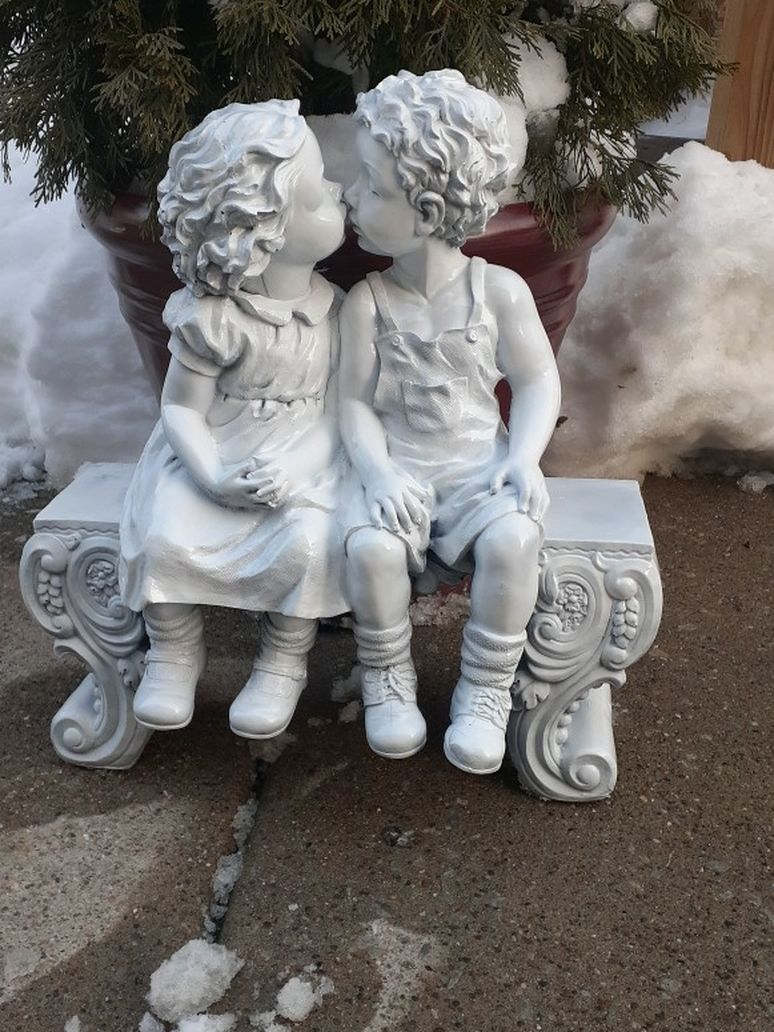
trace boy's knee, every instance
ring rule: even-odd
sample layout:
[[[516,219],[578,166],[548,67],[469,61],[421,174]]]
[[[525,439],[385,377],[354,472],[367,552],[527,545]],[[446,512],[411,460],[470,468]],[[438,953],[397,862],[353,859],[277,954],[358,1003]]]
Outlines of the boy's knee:
[[[525,563],[537,564],[540,543],[540,531],[536,523],[526,515],[514,513],[499,518],[489,525],[479,536],[474,547],[474,557],[477,564],[485,563],[497,568],[516,569],[523,568]]]
[[[407,561],[405,545],[399,538],[387,531],[371,527],[356,529],[349,537],[346,544],[347,564],[351,571],[360,575],[387,579],[407,574]]]

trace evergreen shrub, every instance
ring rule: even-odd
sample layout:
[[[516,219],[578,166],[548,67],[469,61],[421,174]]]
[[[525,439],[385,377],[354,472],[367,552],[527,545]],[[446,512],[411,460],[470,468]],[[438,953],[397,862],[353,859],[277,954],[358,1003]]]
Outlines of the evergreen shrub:
[[[233,101],[250,102],[275,97],[300,97],[304,114],[352,110],[354,102],[352,76],[315,62],[315,40],[334,40],[353,67],[367,67],[371,83],[404,67],[417,72],[451,66],[502,94],[519,94],[520,46],[530,48],[546,37],[565,55],[571,95],[560,109],[554,134],[530,142],[525,173],[539,215],[559,243],[573,237],[576,210],[589,196],[624,209],[642,219],[669,196],[670,169],[636,159],[630,141],[642,121],[663,117],[726,69],[719,61],[712,38],[698,14],[715,5],[709,0],[654,0],[659,14],[653,31],[634,31],[621,15],[627,0],[126,0],[0,0],[1,70],[0,77],[0,138],[6,175],[10,142],[37,157],[36,201],[59,197],[73,179],[90,208],[108,207],[117,192],[142,183],[152,201],[172,143],[211,110]],[[567,165],[575,169],[572,188],[567,185]]]

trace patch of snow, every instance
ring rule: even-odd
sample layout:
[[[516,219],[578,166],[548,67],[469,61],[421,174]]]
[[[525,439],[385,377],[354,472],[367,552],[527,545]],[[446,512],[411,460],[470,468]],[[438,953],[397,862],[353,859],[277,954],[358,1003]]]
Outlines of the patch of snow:
[[[82,1032],[82,1025],[78,1016],[73,1016],[65,1022],[64,1028],[64,1032]]]
[[[151,986],[147,1000],[153,1012],[165,1021],[179,1022],[184,1018],[197,1015],[221,999],[244,963],[234,952],[221,945],[209,943],[202,939],[194,939],[185,944],[163,963],[151,976]]]
[[[542,38],[535,46],[528,47],[515,38],[510,38],[508,42],[511,49],[519,56],[519,69],[518,74],[523,96],[523,104],[528,116],[557,108],[568,100],[570,89],[566,61],[564,57],[552,42]]]
[[[756,494],[762,494],[768,486],[774,486],[774,472],[761,472],[759,473],[749,473],[740,478],[737,483],[738,487],[744,492]]]
[[[333,679],[331,691],[331,700],[334,702],[347,702],[355,699],[359,699],[361,695],[361,667],[356,663],[352,668],[349,674],[345,677],[337,677]]]
[[[279,1032],[290,1027],[280,1022],[276,1018],[282,1018],[295,1024],[305,1021],[314,1009],[321,1006],[326,996],[336,991],[333,981],[327,976],[320,974],[317,965],[306,966],[301,974],[288,979],[280,989],[273,1009],[252,1015],[249,1020],[252,1026],[266,1032]]]
[[[638,478],[648,472],[671,474],[702,455],[717,455],[716,468],[725,468],[724,454],[746,455],[746,469],[772,468],[774,461],[774,423],[771,412],[774,377],[774,233],[774,172],[752,161],[731,163],[719,153],[691,141],[668,158],[681,176],[674,189],[678,198],[666,215],[655,213],[646,226],[621,216],[592,255],[589,278],[580,298],[578,312],[559,354],[565,420],[555,433],[542,468],[551,475]]]
[[[309,982],[298,977],[293,977],[286,982],[278,993],[276,1007],[279,1015],[295,1023],[303,1022],[315,1008],[316,996],[315,990]]]
[[[360,700],[355,699],[343,706],[338,715],[338,723],[350,723],[358,720],[362,710],[362,704]]]
[[[237,1017],[232,1014],[213,1015],[201,1014],[182,1019],[173,1032],[231,1032],[236,1026]]]
[[[665,119],[652,121],[645,123],[641,126],[642,133],[653,136],[667,136],[686,140],[691,139],[703,141],[706,136],[708,125],[711,101],[711,94],[698,94],[689,98]],[[667,156],[664,160],[669,163],[671,158]]]
[[[162,1022],[149,1012],[146,1012],[141,1019],[138,1028],[138,1032],[165,1032],[165,1027]]]
[[[120,315],[116,295],[108,279],[104,251],[78,223],[73,212],[70,235],[49,281],[38,295],[32,312],[36,332],[27,356],[27,369],[37,405],[39,429],[45,444],[45,467],[54,482],[61,486],[70,480],[83,462],[136,461],[158,417],[158,406],[129,330]]]
[[[276,1009],[252,1014],[249,1018],[250,1026],[258,1029],[262,1032],[285,1032],[287,1026],[280,1022],[275,1021],[277,1014]]]
[[[411,621],[414,626],[451,626],[467,618],[470,614],[470,601],[469,596],[462,594],[450,594],[446,596],[434,595],[419,597],[410,607],[409,613]]]
[[[0,219],[3,225],[6,260],[0,282],[0,488],[17,478],[38,479],[45,467],[59,485],[67,481],[84,461],[132,460],[139,454],[156,415],[156,405],[135,348],[119,312],[116,297],[108,280],[102,248],[79,225],[71,192],[59,200],[35,207],[29,195],[34,183],[34,161],[25,162],[16,150],[11,155],[13,183],[0,185]]]
[[[658,18],[658,7],[650,0],[635,0],[635,2],[629,3],[623,11],[621,17],[621,22],[634,31],[640,33],[652,32],[655,28]]]

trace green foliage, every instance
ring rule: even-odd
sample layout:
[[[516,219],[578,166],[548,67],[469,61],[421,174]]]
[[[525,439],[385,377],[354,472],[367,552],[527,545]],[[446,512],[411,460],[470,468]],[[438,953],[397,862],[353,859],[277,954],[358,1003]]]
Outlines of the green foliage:
[[[666,115],[691,93],[706,87],[715,73],[722,72],[710,36],[693,18],[698,4],[711,7],[711,0],[655,0],[660,12],[655,34],[638,34],[619,24],[619,9],[606,1],[577,13],[563,0],[193,0],[0,0],[0,134],[5,172],[10,141],[37,156],[36,200],[57,198],[74,179],[86,202],[94,207],[109,205],[115,192],[142,182],[151,195],[164,170],[171,143],[212,109],[230,102],[299,96],[306,114],[351,109],[354,99],[349,77],[314,63],[313,38],[337,39],[353,65],[369,67],[372,82],[403,67],[419,72],[432,68],[455,67],[500,93],[519,94],[519,59],[506,37],[530,46],[544,34],[566,54],[572,94],[561,110],[555,143],[530,146],[526,171],[535,188],[536,206],[558,242],[572,238],[575,211],[588,192],[644,218],[669,196],[670,170],[634,160],[626,148],[640,121]],[[576,168],[577,186],[567,188],[566,165]]]

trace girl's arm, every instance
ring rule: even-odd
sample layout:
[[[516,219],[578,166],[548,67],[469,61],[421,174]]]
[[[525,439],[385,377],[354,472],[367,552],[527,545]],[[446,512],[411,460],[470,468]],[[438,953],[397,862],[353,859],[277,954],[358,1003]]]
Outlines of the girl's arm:
[[[409,531],[412,524],[418,524],[427,518],[425,506],[428,500],[428,492],[411,477],[397,468],[390,457],[384,427],[373,409],[374,394],[379,372],[379,363],[374,341],[376,333],[377,315],[370,289],[366,283],[360,283],[353,288],[343,303],[340,315],[341,345],[339,384],[341,433],[347,452],[364,485],[369,512],[375,526],[380,527],[386,524],[389,529]]]
[[[164,385],[161,401],[161,419],[169,445],[195,482],[206,492],[224,504],[239,507],[249,507],[264,503],[274,489],[261,474],[253,475],[256,465],[253,461],[226,468],[221,461],[217,448],[206,421],[206,415],[215,397],[217,378],[193,371],[172,356]]]
[[[500,490],[506,481],[516,488],[521,508],[536,520],[541,518],[549,501],[539,463],[555,429],[560,406],[561,394],[558,370],[551,346],[537,311],[534,299],[526,283],[514,272],[498,266],[488,266],[486,279],[487,302],[498,323],[498,361],[512,391],[509,426],[509,459],[496,472],[492,479],[491,488],[493,492]]]

